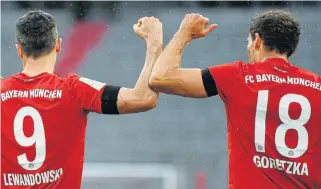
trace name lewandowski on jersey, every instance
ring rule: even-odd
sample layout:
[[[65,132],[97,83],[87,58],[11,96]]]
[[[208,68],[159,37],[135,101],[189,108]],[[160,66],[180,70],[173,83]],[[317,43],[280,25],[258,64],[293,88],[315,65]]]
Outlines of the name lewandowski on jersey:
[[[46,183],[51,183],[56,181],[60,178],[63,173],[63,169],[61,168],[60,168],[56,170],[51,170],[39,173],[33,174],[12,174],[14,173],[7,174],[3,174],[4,184],[6,186],[32,186],[41,184]]]

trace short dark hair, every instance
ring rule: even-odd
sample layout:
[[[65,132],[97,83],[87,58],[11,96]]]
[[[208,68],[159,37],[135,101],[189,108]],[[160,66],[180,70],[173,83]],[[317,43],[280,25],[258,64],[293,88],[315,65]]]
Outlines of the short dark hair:
[[[35,11],[31,11],[26,14],[19,19],[16,23],[16,40],[22,47],[23,52],[28,56],[35,58],[35,59],[39,57],[47,54],[53,50],[55,46],[58,35],[56,23],[55,19],[52,15],[40,10]]]
[[[301,28],[300,23],[291,13],[283,10],[272,10],[258,15],[253,18],[250,24],[250,34],[253,40],[255,39],[255,33],[258,33],[263,40],[265,48],[270,51],[275,51],[281,54],[285,54],[289,57],[294,53],[298,45],[300,37],[301,32]]]

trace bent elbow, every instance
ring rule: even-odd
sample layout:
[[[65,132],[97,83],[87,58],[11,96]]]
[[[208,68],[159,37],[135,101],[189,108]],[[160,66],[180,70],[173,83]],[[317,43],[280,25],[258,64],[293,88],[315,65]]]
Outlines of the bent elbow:
[[[146,106],[146,111],[154,109],[157,105],[157,100],[155,100],[148,102],[148,104]]]
[[[150,98],[145,101],[143,107],[144,105],[144,110],[147,111],[154,109],[157,105],[158,99],[158,95],[152,95],[154,96]]]
[[[162,83],[162,79],[158,77],[152,76],[149,80],[149,85],[152,89],[156,89],[156,90],[163,85]]]

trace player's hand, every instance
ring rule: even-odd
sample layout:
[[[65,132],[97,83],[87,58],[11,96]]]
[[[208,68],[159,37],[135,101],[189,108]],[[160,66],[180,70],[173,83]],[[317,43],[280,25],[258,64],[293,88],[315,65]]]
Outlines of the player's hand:
[[[136,34],[141,38],[147,41],[147,43],[151,42],[152,43],[161,43],[162,45],[163,39],[163,32],[162,23],[157,18],[153,17],[144,17],[140,19],[139,18],[138,23],[134,24],[133,28]]]
[[[184,33],[189,39],[193,39],[205,37],[206,36],[215,29],[219,25],[215,24],[212,24],[207,27],[205,26],[209,23],[209,19],[199,14],[191,13],[193,14],[187,14],[183,20],[180,26],[179,32]]]

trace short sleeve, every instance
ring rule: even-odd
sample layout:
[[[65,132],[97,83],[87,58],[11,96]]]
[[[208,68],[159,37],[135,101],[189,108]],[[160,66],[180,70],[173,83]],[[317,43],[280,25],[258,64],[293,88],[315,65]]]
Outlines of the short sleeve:
[[[217,89],[220,96],[222,100],[226,103],[228,102],[230,98],[234,95],[238,95],[240,91],[236,91],[241,87],[239,86],[240,80],[241,69],[243,64],[241,61],[239,61],[234,63],[229,63],[215,66],[211,66],[208,68],[216,84]]]
[[[83,77],[81,77],[75,74],[69,74],[67,80],[68,78],[69,85],[72,92],[74,96],[75,100],[79,102],[79,104],[83,110],[92,112],[101,113],[101,96],[103,92],[103,90],[106,85],[106,84],[101,82],[90,79]]]

